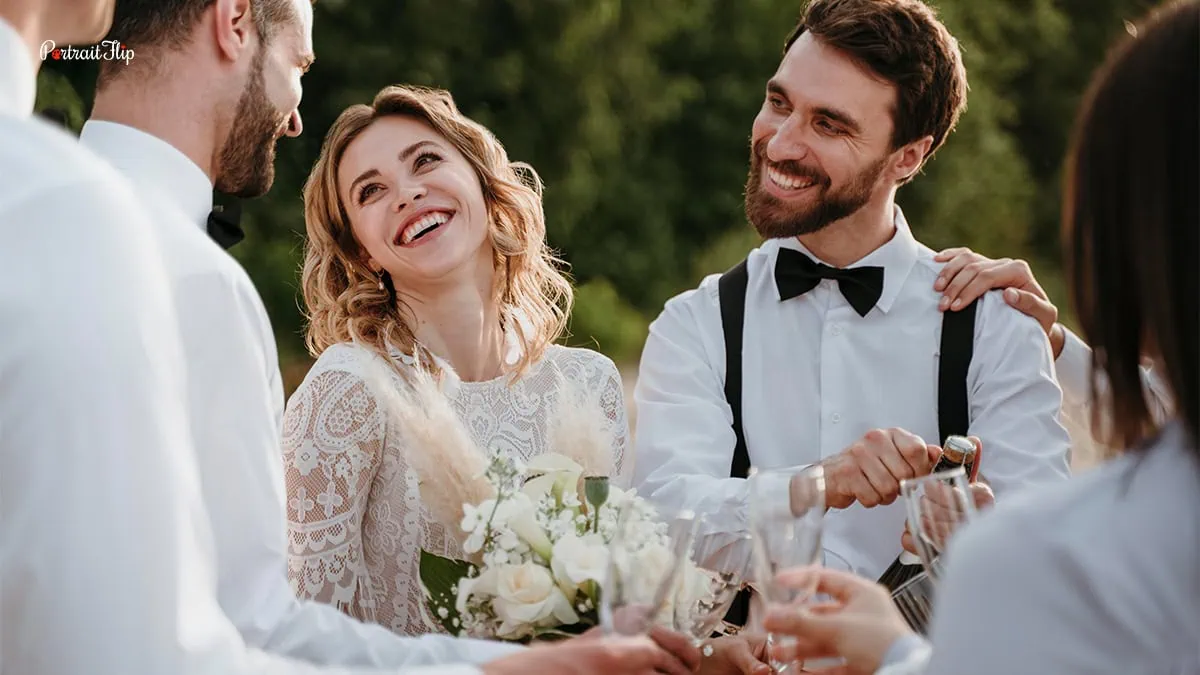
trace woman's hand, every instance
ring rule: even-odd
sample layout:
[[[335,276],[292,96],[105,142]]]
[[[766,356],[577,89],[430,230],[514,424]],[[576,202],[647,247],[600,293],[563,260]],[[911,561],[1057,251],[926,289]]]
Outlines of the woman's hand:
[[[1058,310],[1033,275],[1027,262],[1005,258],[994,260],[985,257],[967,248],[951,248],[938,253],[933,260],[946,263],[935,283],[935,290],[943,293],[939,308],[944,311],[960,309],[990,290],[1003,289],[1006,303],[1037,320],[1049,338],[1055,359],[1059,356],[1065,343],[1065,332],[1058,320]]]
[[[795,638],[794,644],[782,644],[772,648],[772,655],[779,661],[793,661],[840,656],[846,660],[845,666],[838,666],[835,672],[873,674],[879,667],[883,657],[896,639],[913,633],[894,606],[887,590],[872,581],[845,572],[815,567],[787,570],[777,577],[778,583],[803,588],[812,588],[815,582],[816,593],[831,596],[833,601],[796,609],[772,610],[765,619],[765,629],[772,633],[789,635]]]
[[[712,647],[712,653],[701,660],[699,675],[771,675],[773,669],[767,662],[766,639],[765,635],[742,635],[728,636],[711,640],[707,643]]]

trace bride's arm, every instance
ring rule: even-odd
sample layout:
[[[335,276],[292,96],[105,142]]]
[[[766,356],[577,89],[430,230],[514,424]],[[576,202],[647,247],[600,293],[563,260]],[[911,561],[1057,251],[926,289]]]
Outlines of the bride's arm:
[[[321,363],[289,400],[284,417],[283,457],[285,470],[289,543],[289,576],[298,596],[332,605],[360,619],[375,620],[375,599],[371,595],[363,553],[362,527],[370,486],[381,462],[385,433],[383,419],[368,384],[355,373],[342,369],[321,370]]]
[[[606,430],[612,438],[611,461],[611,477],[614,484],[622,488],[627,488],[631,482],[631,465],[627,462],[630,443],[630,428],[622,378],[621,374],[612,360],[599,353],[592,353],[586,387],[597,396],[607,426]]]

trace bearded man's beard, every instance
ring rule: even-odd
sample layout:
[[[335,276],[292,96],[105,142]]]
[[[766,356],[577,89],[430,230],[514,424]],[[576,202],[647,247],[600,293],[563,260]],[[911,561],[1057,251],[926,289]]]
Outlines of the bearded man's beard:
[[[806,166],[794,161],[770,162],[766,157],[766,139],[756,142],[752,148],[749,173],[745,190],[745,210],[747,218],[761,237],[767,239],[795,237],[819,231],[832,223],[854,214],[868,202],[873,190],[884,170],[887,159],[886,155],[863,169],[842,188],[831,192],[831,181],[827,175],[815,168]],[[807,203],[792,205],[766,192],[762,186],[764,170],[768,165],[791,177],[806,178],[814,182],[813,186],[803,189],[816,192]]]
[[[220,153],[220,168],[216,180],[216,190],[242,198],[258,197],[269,191],[274,179],[275,144],[284,131],[290,115],[277,110],[266,94],[263,72],[265,57],[261,50],[255,59],[249,81],[239,101],[233,125]]]

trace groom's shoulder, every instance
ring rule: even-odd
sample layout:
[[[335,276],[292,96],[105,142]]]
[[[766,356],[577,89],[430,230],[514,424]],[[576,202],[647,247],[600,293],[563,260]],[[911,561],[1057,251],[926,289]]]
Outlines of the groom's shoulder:
[[[108,190],[116,190],[115,197],[128,196],[128,190],[121,190],[121,184],[105,162],[78,143],[78,139],[59,127],[37,118],[17,118],[0,116],[0,166],[15,168],[19,167],[21,171],[6,171],[5,180],[7,189],[15,191],[24,188],[68,189],[90,184]],[[73,194],[57,195],[70,203]]]
[[[706,325],[714,321],[720,322],[720,280],[728,274],[733,274],[742,263],[749,279],[759,278],[771,261],[771,256],[778,248],[778,242],[770,240],[751,250],[744,259],[731,264],[728,269],[706,274],[695,287],[681,292],[670,298],[665,304],[659,319],[685,319],[690,322]]]

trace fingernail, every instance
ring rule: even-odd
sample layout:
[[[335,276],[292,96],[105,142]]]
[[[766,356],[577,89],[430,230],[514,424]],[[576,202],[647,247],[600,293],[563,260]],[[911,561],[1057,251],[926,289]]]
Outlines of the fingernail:
[[[944,277],[939,277],[935,283],[935,290],[940,291],[944,289],[946,282]]]
[[[1009,288],[1004,290],[1004,296],[1005,300],[1011,304],[1015,304],[1019,300],[1019,296],[1016,290],[1011,288]]]
[[[951,306],[952,309],[958,309],[962,303],[962,299],[957,299],[955,300],[954,300]]]
[[[943,296],[939,303],[939,309],[943,311],[949,307],[950,303],[949,297]]]

